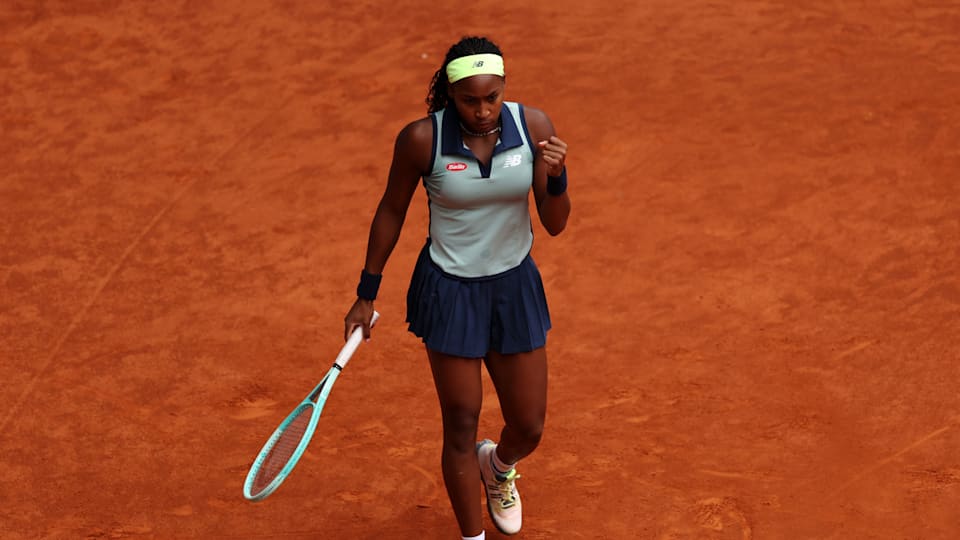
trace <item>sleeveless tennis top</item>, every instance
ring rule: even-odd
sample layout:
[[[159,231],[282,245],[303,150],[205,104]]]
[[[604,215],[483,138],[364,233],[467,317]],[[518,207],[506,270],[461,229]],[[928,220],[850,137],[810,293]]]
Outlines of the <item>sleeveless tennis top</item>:
[[[501,112],[501,132],[489,164],[481,163],[463,142],[455,106],[430,114],[434,127],[433,162],[431,173],[423,179],[429,202],[430,257],[444,272],[460,277],[473,278],[491,276],[517,267],[531,251],[533,236],[528,199],[532,184],[535,149],[529,138],[522,105],[504,101]]]

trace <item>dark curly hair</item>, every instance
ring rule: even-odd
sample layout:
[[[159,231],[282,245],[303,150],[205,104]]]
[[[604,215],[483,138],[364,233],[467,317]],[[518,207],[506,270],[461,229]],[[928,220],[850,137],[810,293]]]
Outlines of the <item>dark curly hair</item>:
[[[449,48],[443,63],[433,76],[425,103],[428,105],[428,114],[444,109],[447,105],[448,101],[447,89],[448,83],[446,68],[451,61],[461,57],[477,54],[484,54],[488,53],[502,56],[501,49],[494,43],[485,37],[467,36]]]

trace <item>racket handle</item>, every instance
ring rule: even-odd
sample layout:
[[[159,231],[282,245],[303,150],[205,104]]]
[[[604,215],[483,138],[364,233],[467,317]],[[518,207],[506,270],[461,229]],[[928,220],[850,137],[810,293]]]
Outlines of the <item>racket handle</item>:
[[[342,369],[347,364],[354,353],[359,346],[363,339],[363,328],[358,326],[351,334],[348,340],[343,347],[337,357],[334,364]],[[376,323],[380,316],[378,312],[374,311],[371,319],[370,326],[373,327]]]

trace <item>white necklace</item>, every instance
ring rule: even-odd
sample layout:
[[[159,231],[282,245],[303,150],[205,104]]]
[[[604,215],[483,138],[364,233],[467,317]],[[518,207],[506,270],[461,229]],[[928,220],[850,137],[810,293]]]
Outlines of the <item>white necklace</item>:
[[[495,127],[488,131],[484,132],[474,132],[470,130],[460,121],[460,127],[464,133],[470,136],[475,137],[485,137],[501,131],[501,127],[499,124]]]

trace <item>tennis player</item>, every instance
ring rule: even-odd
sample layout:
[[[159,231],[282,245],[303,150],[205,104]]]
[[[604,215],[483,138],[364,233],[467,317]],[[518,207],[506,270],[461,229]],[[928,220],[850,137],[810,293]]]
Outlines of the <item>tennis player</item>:
[[[546,337],[551,324],[540,274],[530,254],[533,235],[528,199],[532,190],[541,224],[551,236],[564,231],[570,210],[565,163],[568,145],[558,137],[546,113],[505,99],[505,71],[501,50],[484,37],[465,37],[450,48],[442,65],[433,78],[427,99],[428,115],[405,126],[396,139],[389,179],[371,225],[365,261],[357,290],[357,300],[345,317],[345,337],[359,325],[366,339],[384,266],[398,239],[412,196],[422,177],[429,200],[429,235],[416,263],[407,296],[407,319],[409,330],[424,341],[441,407],[443,428],[442,467],[444,481],[463,539],[483,539],[482,507],[476,501],[478,482],[485,488],[489,514],[495,526],[506,535],[519,532],[523,520],[515,465],[538,446],[544,425],[547,387]],[[497,392],[504,423],[497,443],[487,440],[476,442],[482,396],[480,364],[484,363]]]

